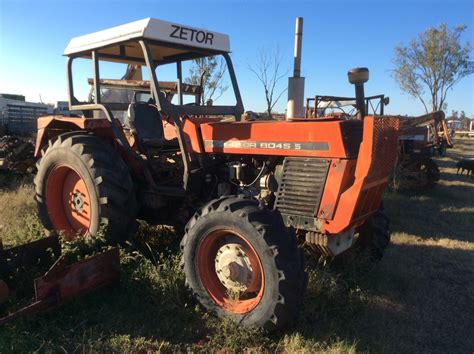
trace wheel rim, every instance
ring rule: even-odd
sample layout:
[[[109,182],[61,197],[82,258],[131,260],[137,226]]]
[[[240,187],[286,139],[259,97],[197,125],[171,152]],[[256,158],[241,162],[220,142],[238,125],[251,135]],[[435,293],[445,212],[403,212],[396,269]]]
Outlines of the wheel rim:
[[[90,195],[84,180],[72,167],[61,165],[53,168],[48,177],[46,188],[46,202],[48,214],[53,227],[55,229],[63,232],[66,239],[71,240],[77,237],[77,235],[85,235],[89,229],[91,222],[91,212],[92,212]]]
[[[225,229],[220,229],[211,232],[205,236],[197,252],[197,267],[202,284],[211,298],[219,307],[236,314],[241,314],[249,312],[255,308],[263,297],[264,289],[264,273],[261,261],[253,246],[241,235],[237,232]]]

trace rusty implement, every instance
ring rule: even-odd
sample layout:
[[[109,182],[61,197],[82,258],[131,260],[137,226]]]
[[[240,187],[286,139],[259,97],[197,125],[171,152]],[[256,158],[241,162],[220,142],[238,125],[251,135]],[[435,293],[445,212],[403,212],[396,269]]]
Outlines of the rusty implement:
[[[9,171],[19,173],[32,173],[35,169],[34,144],[31,139],[17,136],[4,135],[0,137],[0,170]]]
[[[0,244],[0,300],[8,300],[9,286],[20,272],[28,272],[31,268],[36,267],[54,259],[54,263],[44,275],[34,279],[34,301],[23,307],[0,318],[0,325],[22,316],[39,312],[58,306],[71,299],[90,292],[100,287],[114,284],[120,280],[120,260],[118,248],[113,248],[80,261],[67,265],[63,256],[60,255],[61,251],[58,236],[52,236],[5,250]]]

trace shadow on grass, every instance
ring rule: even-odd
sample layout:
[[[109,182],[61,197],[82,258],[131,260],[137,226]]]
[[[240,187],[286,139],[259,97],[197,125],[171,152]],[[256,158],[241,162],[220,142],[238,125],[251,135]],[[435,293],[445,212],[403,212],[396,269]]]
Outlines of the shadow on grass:
[[[444,238],[462,241],[467,241],[472,238],[474,214],[472,211],[456,211],[456,207],[437,203],[430,198],[424,200],[413,202],[407,199],[399,200],[395,199],[389,200],[385,203],[385,207],[391,218],[391,228],[392,232],[405,233],[425,239],[435,238],[434,239]],[[463,205],[458,208],[468,207],[468,205]],[[454,208],[453,212],[448,208]]]
[[[34,174],[20,173],[12,172],[8,171],[0,170],[0,192],[7,191],[13,191],[18,188],[18,186],[25,184],[33,184]]]
[[[354,343],[358,351],[383,352],[446,351],[465,352],[472,350],[474,343],[471,334],[474,330],[472,319],[474,315],[472,304],[474,269],[474,252],[419,245],[392,245],[382,262],[372,269],[363,263],[357,262],[347,266],[342,272],[337,273],[330,269],[313,270],[310,274],[310,280],[304,308],[292,333],[301,333],[306,340],[333,342],[339,340],[349,343]]]

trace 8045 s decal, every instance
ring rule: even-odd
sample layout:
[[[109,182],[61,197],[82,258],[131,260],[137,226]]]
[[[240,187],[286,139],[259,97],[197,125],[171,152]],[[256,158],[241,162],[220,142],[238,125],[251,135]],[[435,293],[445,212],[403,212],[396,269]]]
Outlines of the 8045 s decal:
[[[314,150],[325,151],[329,150],[328,142],[261,142],[253,141],[231,140],[226,141],[222,140],[204,140],[205,147],[225,149],[266,149],[289,150]]]

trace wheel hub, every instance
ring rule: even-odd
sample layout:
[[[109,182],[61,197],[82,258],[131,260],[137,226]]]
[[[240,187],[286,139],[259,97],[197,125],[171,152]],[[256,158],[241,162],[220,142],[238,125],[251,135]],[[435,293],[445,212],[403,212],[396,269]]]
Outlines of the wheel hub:
[[[219,249],[215,258],[215,267],[217,275],[220,281],[229,291],[236,292],[244,292],[250,284],[252,279],[252,272],[253,270],[249,259],[243,250],[240,244],[234,243],[230,243],[223,246]]]
[[[83,196],[80,192],[74,192],[72,197],[73,205],[75,209],[78,213],[82,213],[84,207],[84,203]]]

